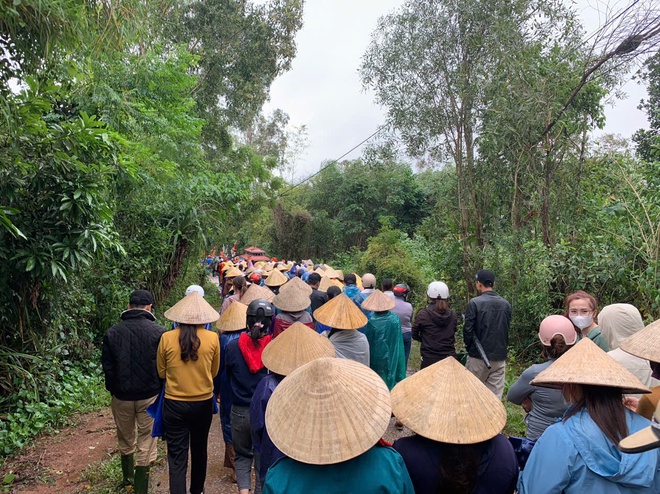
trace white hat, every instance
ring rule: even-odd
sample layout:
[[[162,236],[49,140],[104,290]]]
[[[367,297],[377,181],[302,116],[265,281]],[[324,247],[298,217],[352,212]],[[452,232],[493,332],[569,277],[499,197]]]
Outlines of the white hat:
[[[192,292],[196,292],[200,294],[203,298],[205,296],[205,292],[203,288],[199,285],[191,285],[186,289],[185,296],[189,296]]]

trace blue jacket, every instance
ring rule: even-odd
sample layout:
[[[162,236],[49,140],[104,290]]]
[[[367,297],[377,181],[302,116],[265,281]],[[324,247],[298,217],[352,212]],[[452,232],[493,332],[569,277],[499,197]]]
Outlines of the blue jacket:
[[[361,306],[364,301],[369,296],[364,294],[363,294],[357,286],[353,284],[343,286],[343,293],[349,297],[362,311],[369,319],[373,315],[372,311],[363,310]]]
[[[262,379],[256,389],[250,405],[250,423],[253,446],[259,453],[259,479],[264,482],[268,470],[273,463],[284,455],[272,442],[266,428],[265,419],[265,415],[268,402],[272,394],[284,377],[283,376],[271,373]]]
[[[617,448],[602,432],[584,409],[568,419],[548,427],[536,443],[526,465],[519,478],[518,485],[519,494],[574,493],[623,494],[660,493],[660,450],[653,450],[639,454],[627,454],[620,452]],[[629,433],[634,433],[650,425],[648,420],[626,409],[626,417]]]

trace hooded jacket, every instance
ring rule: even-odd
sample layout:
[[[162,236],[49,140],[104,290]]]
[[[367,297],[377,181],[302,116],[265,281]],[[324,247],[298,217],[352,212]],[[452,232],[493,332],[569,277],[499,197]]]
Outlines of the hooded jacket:
[[[369,297],[366,295],[354,284],[350,284],[343,287],[343,293],[347,295],[362,311],[368,319],[373,315],[372,311],[365,310],[361,307],[363,302]]]
[[[527,463],[519,478],[518,487],[519,494],[545,494],[556,493],[577,494],[587,493],[610,494],[629,494],[656,493],[660,492],[660,450],[655,449],[641,454],[628,454],[620,452],[617,448],[603,433],[591,418],[586,410],[582,409],[572,417],[549,427],[535,444]],[[631,434],[651,425],[648,420],[626,409],[626,421]]]
[[[450,356],[455,356],[455,335],[457,328],[457,316],[453,309],[441,314],[435,310],[435,305],[433,304],[419,311],[412,326],[412,338],[421,342],[421,356],[423,360],[435,362]]]
[[[638,310],[630,304],[613,304],[603,308],[599,315],[599,326],[602,334],[611,350],[608,354],[636,376],[646,387],[655,387],[660,385],[660,381],[651,377],[652,372],[648,361],[628,353],[619,348],[622,341],[644,328],[644,324]],[[630,395],[640,398],[640,394]]]

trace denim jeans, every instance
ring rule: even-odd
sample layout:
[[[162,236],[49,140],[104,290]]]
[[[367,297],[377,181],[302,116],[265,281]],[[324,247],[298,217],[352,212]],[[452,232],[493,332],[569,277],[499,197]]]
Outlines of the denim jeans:
[[[190,448],[191,466],[191,475],[190,494],[199,494],[203,493],[207,467],[207,449],[209,432],[212,420],[213,408],[212,399],[196,402],[188,402],[172,400],[166,398],[164,402],[163,415],[164,436],[167,442],[170,494],[186,494],[186,475],[188,463],[188,452]]]
[[[404,345],[405,362],[406,372],[407,372],[409,356],[410,354],[412,342],[412,333],[411,331],[407,331],[402,333]]]
[[[231,419],[232,437],[235,454],[235,467],[238,489],[252,489],[251,476],[253,460],[256,479],[254,493],[261,494],[261,483],[259,479],[259,457],[252,444],[251,430],[249,418],[249,407],[244,407],[233,405],[231,412]]]

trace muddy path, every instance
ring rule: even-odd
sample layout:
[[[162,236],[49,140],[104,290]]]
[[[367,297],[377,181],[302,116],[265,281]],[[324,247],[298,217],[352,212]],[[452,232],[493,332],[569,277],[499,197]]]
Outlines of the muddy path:
[[[21,454],[8,460],[0,473],[0,478],[10,473],[17,475],[9,492],[19,494],[79,494],[96,492],[97,486],[91,484],[84,479],[84,473],[92,466],[108,460],[114,455],[119,455],[111,410],[107,408],[96,412],[76,416],[74,425],[63,429],[57,434],[38,438],[34,444],[24,449]],[[223,467],[224,447],[219,418],[215,415],[209,437],[209,458],[205,494],[237,494],[237,486],[232,482],[229,470]],[[165,494],[169,492],[167,463],[165,444],[159,446],[159,458],[152,470],[149,492],[155,494]],[[388,441],[411,434],[410,430],[397,431],[392,418],[384,438]],[[119,483],[121,479],[117,478],[115,482]]]
[[[31,445],[23,449],[20,454],[7,460],[0,474],[0,479],[11,473],[16,476],[9,491],[11,493],[34,494],[68,494],[85,491],[89,492],[91,488],[82,481],[82,474],[89,466],[108,460],[115,451],[117,444],[111,410],[107,408],[102,410],[73,417],[74,425],[61,429],[59,433],[53,435],[40,437]]]

